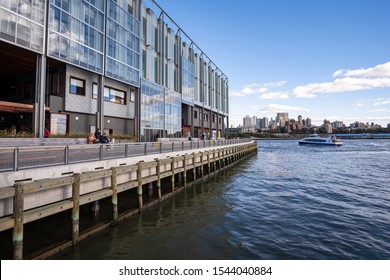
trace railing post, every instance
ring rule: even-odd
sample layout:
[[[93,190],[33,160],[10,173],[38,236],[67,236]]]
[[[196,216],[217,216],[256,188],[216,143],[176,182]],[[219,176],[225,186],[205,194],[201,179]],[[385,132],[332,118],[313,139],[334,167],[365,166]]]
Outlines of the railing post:
[[[22,184],[15,184],[15,193],[13,210],[14,224],[13,232],[12,236],[13,242],[13,258],[16,260],[23,260],[23,244],[24,228],[23,223],[24,225],[24,189]]]
[[[68,165],[69,161],[69,146],[67,146],[69,145],[65,146],[64,153],[64,161],[65,165]]]
[[[159,142],[159,149],[161,155],[162,152],[162,142]]]
[[[128,156],[128,152],[129,146],[128,148],[129,144],[127,142],[125,145],[125,155],[126,159]]]
[[[103,146],[101,143],[99,149],[99,154],[100,160],[103,160]]]
[[[145,143],[144,146],[144,155],[147,155],[147,143]]]
[[[17,146],[14,150],[14,171],[18,171],[18,161],[19,153],[19,149]]]

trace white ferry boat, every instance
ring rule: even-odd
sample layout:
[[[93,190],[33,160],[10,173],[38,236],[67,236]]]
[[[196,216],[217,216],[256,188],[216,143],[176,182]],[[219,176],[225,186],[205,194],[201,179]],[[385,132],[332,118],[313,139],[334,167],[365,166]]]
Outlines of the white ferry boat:
[[[316,134],[307,137],[300,140],[299,141],[299,145],[325,145],[336,146],[340,146],[343,144],[341,140],[337,139],[335,136],[327,137],[321,137]]]

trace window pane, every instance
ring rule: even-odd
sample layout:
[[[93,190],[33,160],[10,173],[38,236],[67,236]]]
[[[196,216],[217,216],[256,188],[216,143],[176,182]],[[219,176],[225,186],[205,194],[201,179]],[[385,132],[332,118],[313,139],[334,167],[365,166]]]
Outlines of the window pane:
[[[70,89],[70,93],[73,94],[81,95],[85,95],[85,89],[84,85],[86,83],[82,80],[77,79],[75,78],[71,78]]]

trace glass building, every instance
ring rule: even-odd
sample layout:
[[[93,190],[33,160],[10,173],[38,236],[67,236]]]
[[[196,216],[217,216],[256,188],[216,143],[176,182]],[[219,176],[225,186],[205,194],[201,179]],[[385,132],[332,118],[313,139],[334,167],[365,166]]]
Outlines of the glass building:
[[[1,0],[0,5],[0,78],[3,88],[0,94],[0,129],[17,133],[31,132],[37,137],[43,137],[44,126],[54,134],[86,134],[99,128],[112,135],[132,135],[139,141],[154,141],[157,136],[176,138],[188,136],[199,137],[203,135],[222,136],[228,121],[228,79],[198,46],[163,10],[155,1],[129,0]]]

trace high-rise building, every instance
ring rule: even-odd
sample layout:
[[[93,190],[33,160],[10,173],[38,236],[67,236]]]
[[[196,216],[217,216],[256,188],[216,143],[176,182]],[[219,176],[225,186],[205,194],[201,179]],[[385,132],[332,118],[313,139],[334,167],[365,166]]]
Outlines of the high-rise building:
[[[244,117],[243,120],[243,127],[246,128],[251,128],[256,124],[254,123],[253,122],[253,117],[251,117],[248,115]]]
[[[278,125],[282,127],[284,127],[289,120],[289,114],[287,113],[277,113],[276,120],[277,125]]]
[[[264,117],[260,119],[257,119],[257,128],[260,129],[268,128],[269,127],[268,118],[266,117]]]
[[[43,137],[43,127],[49,128],[52,134],[85,134],[99,128],[112,135],[134,135],[141,141],[152,141],[157,133],[162,137],[181,137],[187,135],[199,138],[203,133],[221,137],[229,121],[228,116],[229,89],[227,77],[207,55],[172,19],[155,1],[129,0],[16,0],[0,2],[0,80],[2,87],[0,98],[0,130],[32,131],[36,137]]]
[[[306,127],[311,127],[312,125],[311,119],[310,118],[306,118],[306,119],[305,123]]]
[[[298,123],[301,125],[303,125],[303,120],[301,115],[298,115]]]

